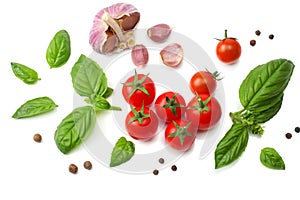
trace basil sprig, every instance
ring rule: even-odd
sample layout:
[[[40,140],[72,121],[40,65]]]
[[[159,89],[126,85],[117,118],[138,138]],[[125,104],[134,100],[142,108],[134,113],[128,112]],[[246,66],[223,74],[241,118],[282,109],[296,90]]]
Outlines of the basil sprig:
[[[89,58],[82,54],[74,65],[71,72],[72,81],[74,89],[78,95],[86,97],[85,102],[91,105],[80,107],[75,109],[61,121],[56,130],[54,135],[54,139],[58,148],[62,153],[67,154],[80,144],[89,136],[93,129],[96,121],[96,115],[98,111],[109,110],[121,110],[121,108],[111,105],[106,99],[113,93],[113,89],[109,88],[108,85],[106,76],[102,69],[96,62]]]
[[[239,96],[243,109],[237,112],[231,113],[230,114],[233,124],[231,128],[219,142],[215,151],[215,168],[217,169],[226,166],[230,164],[239,158],[246,148],[248,141],[248,133],[259,135],[263,135],[264,131],[262,125],[262,123],[266,122],[275,116],[280,109],[283,101],[284,91],[288,84],[292,75],[294,69],[294,65],[291,61],[284,59],[277,59],[256,67],[246,76],[242,83],[239,90]]]
[[[23,81],[24,83],[29,84],[35,84],[38,80],[42,80],[38,77],[38,73],[34,70],[22,64],[17,63],[13,62],[11,62],[11,64],[12,70],[16,77]]]
[[[70,37],[67,31],[65,30],[60,30],[55,34],[53,38],[50,42],[46,52],[46,59],[51,69],[52,68],[56,68],[60,67],[65,64],[68,60],[70,56],[71,52]]]

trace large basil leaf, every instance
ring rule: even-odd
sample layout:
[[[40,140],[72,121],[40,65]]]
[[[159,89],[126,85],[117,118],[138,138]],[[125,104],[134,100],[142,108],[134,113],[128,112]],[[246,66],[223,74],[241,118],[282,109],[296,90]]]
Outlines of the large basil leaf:
[[[48,63],[51,68],[56,68],[60,67],[65,64],[68,60],[70,56],[71,52],[70,39],[68,32],[65,30],[61,30],[57,32],[51,41],[47,49],[46,55],[46,59]]]
[[[102,69],[96,62],[89,58],[84,55],[81,55],[78,60],[73,67],[71,73],[72,78],[73,86],[75,90],[80,96],[84,96],[92,98],[94,98],[97,94],[101,96],[104,95],[107,89],[107,79],[105,74]]]
[[[267,147],[263,149],[262,148],[260,155],[260,160],[263,165],[269,168],[273,169],[284,170],[285,168],[285,164],[282,158],[279,154],[274,148]]]
[[[293,72],[294,65],[291,61],[284,59],[276,59],[278,60],[273,60],[265,64],[255,67],[248,75],[244,80],[240,86],[239,93],[240,101],[244,108],[250,111],[253,111],[258,113],[272,108],[278,111],[278,107],[274,108],[274,106],[280,106],[279,99],[282,99],[282,94],[288,83]]]
[[[54,101],[48,97],[39,97],[28,101],[21,105],[13,115],[12,117],[16,119],[25,118],[31,117],[43,114],[51,111],[55,109],[58,105],[56,105]]]
[[[114,167],[126,162],[131,159],[135,152],[135,145],[131,141],[127,141],[125,137],[121,137],[117,142],[114,147],[112,152],[111,155],[110,167]]]
[[[54,138],[57,146],[60,151],[65,154],[69,153],[70,151],[76,147],[89,136],[93,129],[96,121],[96,114],[94,108],[90,106],[83,106],[85,107],[80,107],[73,110],[70,114],[66,116],[58,126],[55,132]]]
[[[11,63],[12,70],[16,77],[23,81],[24,83],[29,84],[33,84],[37,82],[38,80],[42,80],[38,77],[38,73],[34,70],[24,65],[18,63],[12,62]]]
[[[247,145],[249,136],[248,132],[246,127],[245,127],[241,124],[233,124],[229,131],[227,132],[220,142],[219,142],[215,151],[215,168],[217,169],[225,166],[228,165],[239,158],[244,151]]]

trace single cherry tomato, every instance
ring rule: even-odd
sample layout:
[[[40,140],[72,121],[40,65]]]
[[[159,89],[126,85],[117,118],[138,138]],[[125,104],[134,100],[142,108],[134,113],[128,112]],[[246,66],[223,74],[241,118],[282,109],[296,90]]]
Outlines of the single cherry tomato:
[[[155,104],[155,109],[158,117],[163,120],[163,121],[168,123],[172,121],[173,120],[180,119],[184,116],[186,109],[186,103],[184,99],[180,94],[173,92],[169,91],[162,94],[156,99]]]
[[[127,115],[125,121],[125,126],[128,133],[131,137],[138,140],[142,140],[146,141],[152,139],[155,135],[158,128],[158,124],[159,124],[157,115],[148,107],[143,106],[141,107],[133,108],[131,105],[131,110]]]
[[[149,74],[146,75],[142,74],[138,74],[135,70],[135,75],[130,77],[123,85],[122,89],[122,93],[124,98],[129,104],[134,106],[135,107],[141,107],[142,105],[147,106],[151,104],[154,100],[155,99],[156,91],[155,85],[151,78],[150,79]]]
[[[221,107],[218,101],[213,97],[208,94],[196,94],[196,96],[195,97],[191,99],[187,106],[186,116],[189,122],[190,120],[192,124],[192,125],[196,127],[200,130],[204,131],[214,127],[220,119],[221,117],[222,112]]]
[[[185,151],[189,149],[190,149],[193,144],[194,143],[197,132],[197,128],[191,125],[191,122],[187,122],[186,120],[175,120],[168,124],[168,125],[165,130],[165,139],[168,144],[173,148],[180,151]]]
[[[193,93],[202,94],[212,94],[215,92],[217,85],[217,81],[221,80],[223,78],[219,78],[217,77],[221,74],[218,72],[211,73],[208,71],[198,71],[200,72],[196,72],[192,77],[190,81],[190,88]]]
[[[240,58],[241,54],[241,47],[239,43],[236,38],[227,37],[227,30],[225,30],[225,38],[223,39],[216,39],[220,41],[219,42],[217,45],[216,50],[216,52],[218,59],[224,63],[228,64],[232,64],[234,63]]]

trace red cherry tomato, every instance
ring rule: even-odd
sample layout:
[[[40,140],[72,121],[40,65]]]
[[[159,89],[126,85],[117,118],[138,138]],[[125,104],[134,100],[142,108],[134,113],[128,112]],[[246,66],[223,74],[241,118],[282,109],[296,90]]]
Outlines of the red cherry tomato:
[[[168,125],[165,130],[165,139],[168,144],[173,148],[180,151],[185,151],[189,149],[190,149],[193,144],[194,143],[197,132],[197,128],[191,125],[191,122],[188,122],[184,120],[175,120],[168,124]]]
[[[217,85],[217,81],[223,79],[217,77],[221,74],[217,72],[211,73],[207,71],[198,71],[200,72],[196,72],[192,77],[190,81],[190,88],[193,93],[202,94],[212,94],[215,92]]]
[[[189,103],[188,102],[186,116],[188,120],[192,122],[192,125],[196,127],[200,130],[204,131],[214,127],[220,119],[221,117],[222,112],[221,107],[218,101],[213,97],[208,94],[200,94],[193,97]]]
[[[234,63],[240,58],[241,54],[241,47],[239,43],[236,38],[228,38],[227,35],[227,30],[225,30],[225,38],[221,40],[218,39],[219,41],[216,48],[216,54],[219,60],[227,64],[232,64]]]
[[[156,99],[155,104],[155,109],[158,117],[164,121],[165,122],[171,122],[172,120],[181,119],[185,113],[186,109],[186,103],[184,99],[180,94],[169,91],[162,94]]]
[[[146,141],[152,139],[155,135],[158,128],[158,118],[154,112],[148,107],[143,107],[145,106],[134,108],[131,105],[131,110],[127,115],[126,119],[125,120],[125,126],[128,133],[131,137],[138,140],[142,140]]]
[[[154,100],[155,99],[156,91],[155,85],[151,78],[148,77],[148,75],[141,74],[137,74],[135,70],[135,75],[130,77],[123,85],[122,89],[122,93],[124,98],[129,104],[134,106],[135,107],[141,107],[142,105],[147,106],[151,104]]]

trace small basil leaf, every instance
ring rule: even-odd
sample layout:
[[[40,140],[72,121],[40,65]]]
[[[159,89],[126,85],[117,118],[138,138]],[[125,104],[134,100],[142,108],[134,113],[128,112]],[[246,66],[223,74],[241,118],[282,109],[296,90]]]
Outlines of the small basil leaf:
[[[114,147],[111,156],[110,167],[114,167],[126,162],[131,159],[135,152],[135,145],[131,141],[127,141],[125,137],[121,137],[117,142]]]
[[[258,112],[269,109],[275,105],[279,106],[278,99],[280,99],[283,92],[288,84],[294,69],[294,65],[291,61],[284,59],[277,59],[269,62],[265,64],[255,67],[247,76],[242,83],[239,90],[239,95],[241,103],[245,109],[254,112]],[[276,110],[280,110],[277,107]]]
[[[274,148],[266,147],[261,150],[260,156],[260,160],[263,165],[269,168],[273,169],[284,170],[285,168],[285,164],[282,158],[279,154]]]
[[[55,142],[58,148],[62,153],[66,154],[68,153],[80,144],[89,136],[93,129],[96,121],[96,114],[94,109],[90,106],[83,106],[85,107],[80,107],[73,110],[70,114],[66,116],[58,126],[55,132],[54,137]]]
[[[248,132],[246,127],[245,127],[241,124],[233,124],[229,131],[228,131],[218,144],[216,149],[215,152],[215,168],[217,169],[225,166],[230,164],[234,161],[238,159],[244,151],[247,145],[249,136]]]
[[[18,63],[12,62],[11,63],[12,70],[16,77],[23,81],[24,83],[29,84],[33,84],[37,82],[38,80],[42,80],[38,77],[38,73],[34,70],[24,65]]]
[[[56,68],[60,67],[65,64],[68,60],[70,56],[71,52],[70,39],[70,37],[67,31],[65,30],[61,30],[57,32],[51,41],[47,49],[46,55],[46,59],[48,63],[51,68]]]
[[[48,97],[41,97],[30,100],[29,100],[19,107],[12,117],[16,119],[25,118],[31,117],[43,114],[51,111],[55,109],[58,105],[55,104],[53,100]]]
[[[108,87],[107,88],[107,89],[103,95],[104,98],[107,98],[111,96],[114,90],[112,88]]]
[[[111,107],[110,103],[103,97],[98,95],[97,95],[94,100],[94,104],[93,102],[94,107],[97,111],[100,110],[109,110]]]
[[[73,67],[71,73],[72,80],[73,86],[75,90],[80,96],[93,97],[97,95],[97,94],[101,96],[106,93],[107,87],[107,79],[105,74],[102,69],[96,62],[89,58],[84,55],[81,55],[78,60]]]

